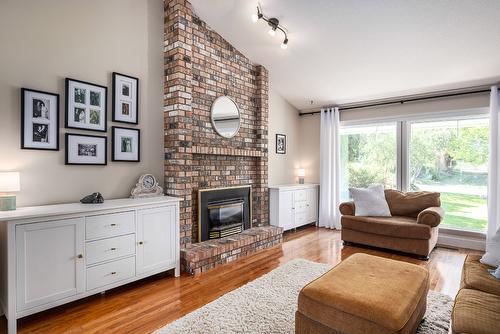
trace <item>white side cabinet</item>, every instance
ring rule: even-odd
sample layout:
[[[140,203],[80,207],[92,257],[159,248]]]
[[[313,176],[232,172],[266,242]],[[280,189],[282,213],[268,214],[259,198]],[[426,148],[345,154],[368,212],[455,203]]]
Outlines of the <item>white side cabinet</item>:
[[[283,227],[285,231],[309,224],[314,223],[318,221],[318,197],[319,185],[315,184],[296,184],[292,185],[287,185],[273,186],[269,188],[270,194],[270,224],[276,226]]]
[[[147,199],[128,199],[110,200],[100,205],[67,204],[24,208],[9,212],[0,212],[0,260],[1,268],[0,303],[8,322],[8,333],[16,333],[16,319],[35,313],[128,283],[167,270],[174,269],[177,277],[180,273],[179,224],[179,199],[170,197],[159,197]]]

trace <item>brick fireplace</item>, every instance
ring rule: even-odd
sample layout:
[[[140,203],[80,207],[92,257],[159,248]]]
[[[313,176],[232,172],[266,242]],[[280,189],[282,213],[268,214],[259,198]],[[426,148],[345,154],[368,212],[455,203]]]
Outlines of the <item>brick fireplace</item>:
[[[252,209],[251,226],[256,227],[269,225],[268,198],[268,72],[264,67],[253,63],[213,30],[201,19],[194,14],[190,2],[183,0],[164,0],[165,17],[164,24],[164,68],[165,170],[165,190],[168,195],[182,197],[180,212],[181,249],[185,250],[198,241],[198,190],[203,189],[249,185],[252,189]],[[212,127],[210,115],[211,106],[215,99],[223,95],[228,95],[237,103],[241,116],[241,125],[238,134],[230,140],[219,136]]]

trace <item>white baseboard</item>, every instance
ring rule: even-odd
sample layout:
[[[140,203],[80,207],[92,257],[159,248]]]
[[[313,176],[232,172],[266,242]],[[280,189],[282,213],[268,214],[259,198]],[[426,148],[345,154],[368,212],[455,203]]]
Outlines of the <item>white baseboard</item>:
[[[442,246],[456,248],[464,248],[483,251],[485,250],[486,238],[484,234],[471,232],[471,233],[466,232],[462,231],[448,230],[440,229],[439,233],[438,242],[437,241],[438,246]]]

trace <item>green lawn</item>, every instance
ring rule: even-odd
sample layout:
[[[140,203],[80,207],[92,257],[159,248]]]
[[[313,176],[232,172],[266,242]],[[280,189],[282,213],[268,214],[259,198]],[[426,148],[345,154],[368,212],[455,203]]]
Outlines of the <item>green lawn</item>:
[[[487,223],[487,214],[486,199],[476,195],[469,195],[453,193],[441,193],[441,198],[442,206],[445,210],[445,218],[443,224],[440,226],[462,229],[475,230],[477,231],[486,229]]]

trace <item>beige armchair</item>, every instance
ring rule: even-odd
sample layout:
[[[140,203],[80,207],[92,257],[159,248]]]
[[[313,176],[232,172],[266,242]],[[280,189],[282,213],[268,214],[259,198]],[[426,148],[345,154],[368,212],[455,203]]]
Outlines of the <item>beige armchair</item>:
[[[440,193],[432,192],[410,192],[406,193],[395,190],[385,190],[385,195],[392,217],[367,217],[355,215],[355,206],[353,202],[345,202],[340,204],[339,209],[342,215],[341,221],[342,227],[341,235],[344,243],[354,243],[389,249],[417,255],[422,258],[427,259],[437,242],[438,234],[438,226],[444,218],[444,212],[440,200]]]

